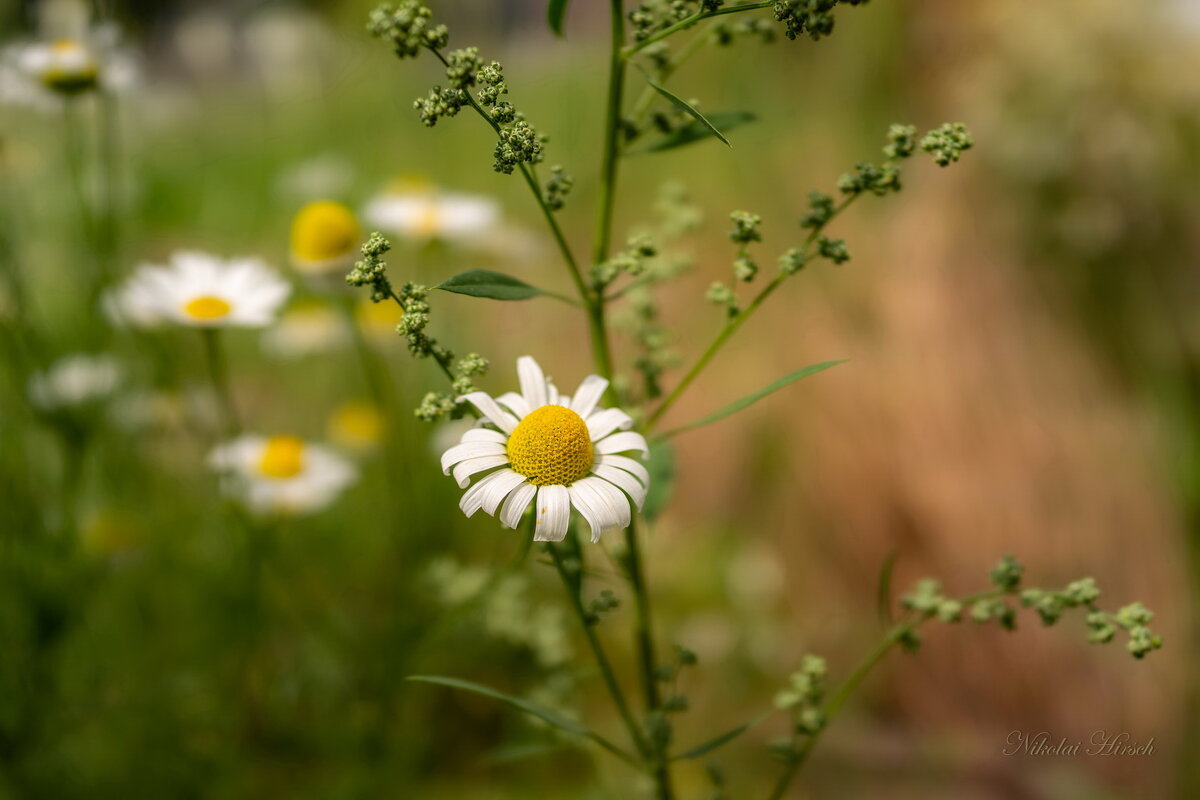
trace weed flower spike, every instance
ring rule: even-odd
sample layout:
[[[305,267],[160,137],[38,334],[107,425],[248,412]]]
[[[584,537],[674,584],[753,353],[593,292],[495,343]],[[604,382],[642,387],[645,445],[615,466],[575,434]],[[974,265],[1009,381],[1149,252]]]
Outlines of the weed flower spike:
[[[595,374],[585,378],[573,395],[562,395],[533,358],[525,355],[516,362],[522,392],[510,392],[494,398],[483,392],[473,392],[458,399],[474,406],[482,415],[483,426],[464,432],[460,443],[446,451],[441,458],[443,474],[452,474],[461,489],[468,486],[471,476],[487,471],[464,495],[459,505],[468,518],[480,509],[499,518],[504,527],[516,528],[532,500],[535,514],[534,541],[562,541],[568,532],[571,508],[576,509],[589,524],[593,543],[607,530],[629,527],[632,502],[639,510],[645,499],[650,474],[630,453],[650,454],[644,436],[629,430],[634,420],[620,409],[597,407],[609,383]]]

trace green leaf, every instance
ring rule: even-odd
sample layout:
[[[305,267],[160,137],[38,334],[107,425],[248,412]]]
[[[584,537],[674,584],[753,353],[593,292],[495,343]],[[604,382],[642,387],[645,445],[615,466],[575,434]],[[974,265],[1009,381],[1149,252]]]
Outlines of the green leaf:
[[[706,754],[722,746],[758,724],[770,716],[770,711],[759,715],[743,724],[718,736],[707,742],[675,756],[670,760],[694,759]]]
[[[897,554],[894,550],[886,556],[881,568],[877,584],[877,610],[880,621],[887,626],[893,623],[891,603],[891,582]]]
[[[564,36],[563,27],[566,10],[569,0],[550,0],[548,8],[547,17],[548,24],[551,30],[558,36]]]
[[[628,151],[627,155],[633,155],[670,150],[708,139],[711,135],[709,129],[700,122],[694,120],[672,131],[648,146]],[[756,120],[757,116],[751,112],[741,111],[724,111],[711,113],[707,120],[718,129],[724,132]]]
[[[435,684],[470,692],[497,700],[511,707],[535,717],[564,732],[588,738],[628,763],[637,764],[632,756],[580,722],[569,718],[551,709],[529,701],[506,694],[481,684],[450,677],[429,675],[408,676],[407,680]]]
[[[649,458],[646,465],[650,478],[647,496],[642,509],[642,515],[649,521],[656,519],[667,504],[673,492],[676,467],[676,458],[672,447],[664,441],[657,441],[651,446]]]
[[[445,291],[476,297],[508,301],[525,300],[546,293],[541,290],[513,277],[493,271],[476,269],[454,275],[434,287]]]
[[[435,684],[470,692],[492,698],[528,714],[532,715],[565,732],[583,736],[594,736],[593,732],[585,725],[562,715],[555,711],[535,703],[500,692],[484,685],[450,677],[427,675],[408,676],[407,680]]]
[[[796,381],[812,375],[847,361],[848,359],[824,362],[808,366],[787,375],[764,388],[752,394],[742,398],[714,413],[701,419],[672,430],[661,435],[663,439],[668,438],[677,434],[718,421],[750,406],[769,394],[779,390]]]
[[[643,75],[650,86],[678,108],[691,116],[709,134],[714,136],[728,146],[733,147],[726,137],[707,118],[691,105],[664,87],[656,83],[643,70]]]

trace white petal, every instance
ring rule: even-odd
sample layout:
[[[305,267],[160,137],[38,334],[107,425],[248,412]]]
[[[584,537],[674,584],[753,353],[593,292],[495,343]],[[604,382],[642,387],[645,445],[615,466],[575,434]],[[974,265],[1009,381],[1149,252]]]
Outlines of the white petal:
[[[633,474],[645,486],[649,487],[649,474],[647,469],[639,462],[635,460],[624,456],[614,455],[602,455],[597,459],[597,463],[617,467]]]
[[[512,415],[500,408],[494,399],[484,392],[478,391],[457,398],[458,402],[469,402],[481,413],[485,415],[489,420],[506,433],[510,433],[515,429],[517,421]]]
[[[510,493],[501,510],[499,518],[503,526],[510,528],[516,528],[520,523],[521,518],[537,491],[537,486],[527,482],[520,485]]]
[[[572,486],[568,487],[572,503],[581,513],[588,522],[591,529],[591,538],[594,543],[599,540],[602,532],[607,529],[628,524],[625,520],[629,515],[629,508],[626,499],[611,485],[592,477],[588,477],[575,482]],[[598,487],[605,484],[611,491],[603,491]],[[625,506],[622,514],[620,506]]]
[[[573,397],[570,408],[585,418],[592,412],[610,383],[605,379],[596,375],[589,375],[581,383]]]
[[[607,502],[609,506],[616,515],[617,527],[626,528],[632,523],[632,512],[629,502],[629,498],[617,487],[603,479],[590,477],[583,479],[589,482],[596,493]]]
[[[586,422],[591,440],[595,442],[603,438],[619,428],[623,430],[632,426],[633,420],[629,415],[619,409],[611,408],[598,411],[586,418]]]
[[[461,443],[474,442],[494,442],[506,446],[508,437],[504,434],[490,429],[482,428],[473,428],[465,431],[461,438]]]
[[[496,501],[497,505],[509,491],[525,479],[511,470],[500,470],[484,477],[468,489],[460,500],[460,508],[466,516],[470,517],[483,506],[485,499],[491,500],[494,491],[503,488],[503,494]]]
[[[532,409],[526,399],[520,394],[513,392],[509,392],[496,398],[497,402],[514,413],[518,420],[522,419],[529,414]]]
[[[444,474],[449,474],[450,468],[455,464],[470,459],[486,456],[504,455],[506,451],[504,445],[493,441],[487,441],[475,442],[465,441],[448,449],[441,457],[441,466]]]
[[[453,467],[452,474],[459,487],[464,489],[468,485],[470,476],[480,472],[509,464],[508,454],[501,454],[469,458],[458,463]]]
[[[635,432],[622,432],[610,436],[595,443],[595,448],[598,453],[605,454],[614,454],[634,450],[640,450],[645,456],[649,455],[648,446],[643,436]]]
[[[569,493],[566,487],[561,485],[541,486],[537,494],[535,511],[536,517],[534,541],[561,541],[565,538],[569,525],[571,503]]]
[[[512,470],[502,470],[496,473],[499,477],[490,483],[484,491],[482,503],[483,510],[490,515],[495,515],[501,504],[515,488],[526,482],[526,478]]]
[[[518,375],[521,387],[521,392],[532,410],[547,404],[547,390],[546,381],[543,371],[534,359],[529,356],[522,356],[517,360]]]
[[[606,464],[598,464],[593,467],[593,474],[615,485],[627,493],[633,500],[639,510],[641,509],[646,496],[647,490],[633,475],[619,468]]]

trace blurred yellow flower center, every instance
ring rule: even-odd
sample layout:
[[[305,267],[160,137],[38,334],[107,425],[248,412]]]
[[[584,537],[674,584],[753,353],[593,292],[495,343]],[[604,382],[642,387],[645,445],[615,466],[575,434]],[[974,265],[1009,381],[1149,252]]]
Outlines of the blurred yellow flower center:
[[[51,43],[50,49],[55,58],[55,62],[49,66],[41,76],[42,81],[50,88],[66,94],[73,94],[93,88],[97,81],[97,67],[88,50],[78,40],[62,39]]]
[[[419,209],[415,225],[416,232],[426,235],[432,235],[436,234],[439,228],[441,220],[441,213],[437,201],[430,197]]]
[[[258,471],[266,477],[280,479],[292,478],[301,473],[304,465],[304,442],[296,436],[282,435],[271,437],[267,440],[258,464]]]
[[[537,486],[556,485],[570,485],[589,474],[593,463],[593,446],[585,421],[575,412],[562,406],[548,405],[537,409],[523,419],[510,436],[507,445],[507,452],[512,468]]]
[[[330,201],[321,201],[308,204],[299,211],[294,219],[291,230],[291,251],[298,265],[302,266],[306,263],[331,261],[353,255],[361,237],[361,231],[353,212],[343,204]]]
[[[187,302],[183,309],[186,314],[194,319],[201,320],[213,320],[223,318],[231,312],[232,308],[229,302],[219,297],[209,295],[195,298]]]
[[[350,449],[365,449],[380,442],[384,427],[384,419],[378,410],[368,403],[351,402],[338,407],[330,418],[328,429],[330,438],[339,444]]]

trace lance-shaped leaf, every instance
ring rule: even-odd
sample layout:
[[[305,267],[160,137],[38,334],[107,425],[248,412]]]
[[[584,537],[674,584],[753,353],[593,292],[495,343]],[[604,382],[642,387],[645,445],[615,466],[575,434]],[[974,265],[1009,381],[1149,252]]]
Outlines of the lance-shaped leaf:
[[[549,27],[556,35],[563,36],[563,29],[566,10],[569,0],[550,0],[547,13],[547,19]]]
[[[643,74],[647,82],[652,88],[678,108],[689,115],[710,135],[714,136],[728,146],[733,147],[720,130],[702,114],[690,104],[664,87],[658,84],[643,70]]]
[[[718,421],[750,406],[770,394],[796,381],[845,362],[847,359],[824,362],[808,366],[789,374],[758,391],[740,399],[720,410],[701,419],[664,433],[661,438],[665,439],[680,433]]]
[[[547,293],[516,278],[493,271],[476,269],[454,275],[433,288],[475,297],[508,301],[525,300]]]
[[[627,151],[628,156],[654,152],[660,152],[673,149],[709,139],[712,135],[708,127],[698,121],[694,120],[687,124],[677,128],[651,144],[647,146]],[[723,133],[758,119],[754,113],[743,111],[723,111],[710,114],[708,120],[712,125]]]
[[[654,521],[662,511],[672,496],[675,482],[676,460],[673,448],[664,441],[657,441],[651,448],[647,468],[650,478],[646,499],[643,505],[642,514],[648,521]]]
[[[584,724],[542,705],[504,693],[481,684],[450,677],[430,675],[409,676],[406,680],[440,685],[489,697],[525,713],[538,718],[563,732],[588,738],[625,760],[632,762],[632,757]]]
[[[671,760],[694,759],[706,754],[722,746],[758,724],[770,716],[770,711],[759,715],[743,724],[720,735],[698,746],[672,757]]]

